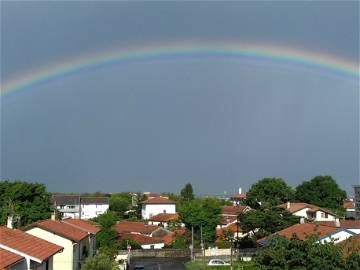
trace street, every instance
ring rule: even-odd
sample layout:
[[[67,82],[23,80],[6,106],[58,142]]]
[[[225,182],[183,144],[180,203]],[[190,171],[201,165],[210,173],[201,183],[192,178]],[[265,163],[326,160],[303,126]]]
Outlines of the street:
[[[135,265],[143,265],[145,270],[182,270],[186,269],[184,265],[185,262],[189,260],[189,258],[139,258],[133,257],[130,266],[130,270],[133,270]]]

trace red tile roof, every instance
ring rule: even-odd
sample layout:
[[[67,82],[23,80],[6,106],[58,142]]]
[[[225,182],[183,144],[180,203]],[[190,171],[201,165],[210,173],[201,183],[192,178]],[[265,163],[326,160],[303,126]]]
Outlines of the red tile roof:
[[[221,221],[220,221],[222,225],[226,225],[232,223],[234,223],[237,219],[237,217],[235,216],[228,215],[225,215],[221,216]]]
[[[68,218],[70,219],[65,219],[61,221],[68,224],[69,224],[79,229],[92,234],[96,234],[101,230],[100,226],[96,223],[88,220],[76,219]]]
[[[231,196],[231,199],[246,199],[246,193],[242,193],[238,194],[235,194]]]
[[[74,226],[58,220],[44,220],[32,224],[27,227],[27,228],[38,227],[45,230],[53,233],[73,241],[78,242],[87,237],[88,235],[87,233],[82,230],[75,227]]]
[[[318,206],[306,203],[298,202],[291,202],[289,206],[290,206],[288,209],[288,203],[285,203],[278,206],[287,210],[291,213],[294,213],[299,211],[305,208],[309,208],[309,210],[314,212],[317,211],[322,211],[330,214],[336,216],[336,215],[329,210],[324,208],[318,207]]]
[[[119,234],[119,239],[130,239],[134,241],[140,245],[148,245],[155,244],[164,243],[164,240],[157,238],[146,236],[141,234],[125,233],[120,235]]]
[[[340,227],[346,229],[360,229],[360,220],[348,220],[340,219]],[[335,221],[319,221],[315,223],[324,226],[328,226],[335,227]]]
[[[0,270],[4,270],[8,267],[24,259],[24,257],[6,250],[0,248],[0,259],[1,257],[0,264]]]
[[[162,197],[154,197],[156,198],[149,199],[142,202],[142,204],[177,204],[173,201]]]
[[[153,225],[148,225],[142,222],[135,222],[123,221],[118,224],[114,225],[113,230],[120,234],[125,233],[130,233],[132,232],[146,234],[150,234],[161,227]]]
[[[6,227],[2,226],[0,229],[0,242],[2,245],[18,251],[22,253],[26,254],[40,261],[42,261],[46,259],[60,251],[64,248],[49,242],[17,229],[10,229]]]
[[[149,219],[150,221],[163,222],[175,221],[179,219],[179,214],[177,213],[173,214],[167,213],[160,213],[160,214],[153,216],[150,218]]]
[[[355,203],[352,201],[344,201],[343,206],[345,209],[354,209],[355,207]]]
[[[248,207],[243,205],[240,205],[236,206],[223,206],[222,211],[223,216],[224,214],[229,215],[237,215],[244,212],[244,211],[249,208]]]
[[[336,231],[338,229],[335,227],[325,226],[309,223],[306,223],[302,224],[296,224],[275,233],[277,235],[283,236],[290,239],[295,234],[300,240],[304,240],[311,235],[317,234],[320,238],[321,237]]]

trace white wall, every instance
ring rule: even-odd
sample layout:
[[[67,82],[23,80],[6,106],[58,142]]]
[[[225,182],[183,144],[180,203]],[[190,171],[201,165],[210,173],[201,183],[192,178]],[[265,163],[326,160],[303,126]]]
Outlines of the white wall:
[[[333,221],[335,220],[335,216],[331,215],[332,214],[328,214],[327,213],[328,217],[324,217],[320,216],[323,214],[326,216],[326,213],[322,211],[318,210],[320,211],[316,211],[315,220],[316,221]],[[309,209],[310,208],[305,208],[293,213],[293,215],[299,216],[300,217],[309,218],[307,212]]]
[[[82,212],[81,214],[81,218],[84,219],[89,219],[94,218],[106,212],[109,208],[109,204],[83,204],[81,207]]]
[[[73,268],[73,242],[70,240],[57,235],[42,229],[38,228],[33,228],[27,231],[27,233],[28,233],[45,240],[58,245],[64,247],[64,249],[61,253],[57,253],[57,254],[53,256],[53,270],[76,270],[74,269]]]
[[[141,245],[142,249],[162,249],[164,247],[164,243],[159,243],[157,244],[145,245]]]
[[[340,231],[331,235],[332,236],[327,237],[320,241],[322,243],[334,241],[334,243],[338,243],[347,239],[353,235],[348,232],[341,230],[343,231]]]
[[[142,205],[142,218],[144,219],[148,219],[152,216],[162,213],[172,213],[172,214],[176,213],[176,205],[174,204],[146,204]]]

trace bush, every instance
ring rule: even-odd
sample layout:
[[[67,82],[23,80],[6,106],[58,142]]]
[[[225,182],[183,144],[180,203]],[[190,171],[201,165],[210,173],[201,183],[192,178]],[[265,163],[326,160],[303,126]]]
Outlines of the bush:
[[[215,242],[215,246],[219,248],[220,249],[227,249],[231,247],[231,243],[229,241],[219,240]]]

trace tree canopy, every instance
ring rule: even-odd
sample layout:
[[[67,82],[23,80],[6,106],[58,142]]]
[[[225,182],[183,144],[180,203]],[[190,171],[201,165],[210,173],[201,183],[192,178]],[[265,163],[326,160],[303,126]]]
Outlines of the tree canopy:
[[[220,221],[221,208],[219,200],[211,198],[207,198],[203,199],[195,199],[191,201],[183,203],[179,205],[179,212],[181,219],[185,224],[190,231],[193,225],[196,239],[200,237],[200,228],[202,225],[204,240],[208,242],[213,242],[215,237],[215,230],[217,225]]]
[[[343,202],[346,197],[346,192],[340,189],[338,185],[334,179],[330,176],[317,176],[309,181],[305,181],[296,188],[295,196],[296,200],[332,209],[342,209]]]
[[[104,253],[100,253],[93,257],[88,257],[85,262],[81,269],[84,270],[118,270],[119,268],[118,263],[110,256]]]
[[[259,229],[258,233],[259,237],[265,236],[293,225],[299,222],[299,217],[292,215],[291,213],[284,209],[276,207],[269,208],[261,208],[256,210],[252,210],[245,213],[239,214],[239,219],[240,225],[243,231],[255,233],[256,229]]]
[[[259,251],[255,257],[255,263],[256,269],[290,270],[295,269],[311,270],[315,269],[328,270],[334,270],[343,269],[347,270],[354,269],[352,270],[359,269],[359,254],[353,254],[346,259],[342,255],[342,250],[338,245],[334,245],[332,242],[326,243],[317,243],[318,238],[314,235],[308,239],[303,241],[296,238],[289,239],[279,236],[275,236],[270,238],[269,245]]]
[[[247,192],[246,197],[247,197],[246,202],[250,207],[257,208],[260,204],[263,206],[274,206],[288,201],[293,200],[294,194],[293,189],[289,186],[287,184],[283,179],[279,178],[265,178],[260,180],[251,186],[250,190]]]
[[[126,192],[121,192],[123,193],[116,193],[111,195],[110,200],[110,210],[116,213],[120,218],[124,218],[125,214],[125,212],[131,209],[132,207],[132,196],[130,193]]]
[[[192,187],[191,183],[187,183],[181,191],[180,194],[182,200],[186,201],[190,201],[194,199],[193,187]]]
[[[19,181],[0,181],[0,224],[6,224],[7,216],[10,214],[20,218],[19,223],[14,225],[24,226],[36,221],[49,218],[51,213],[51,208],[50,193],[48,193],[44,184]]]

